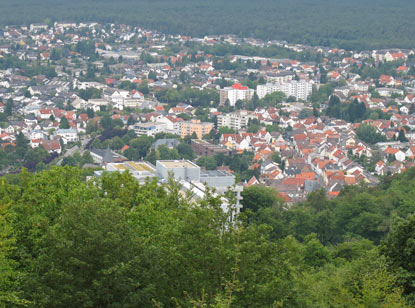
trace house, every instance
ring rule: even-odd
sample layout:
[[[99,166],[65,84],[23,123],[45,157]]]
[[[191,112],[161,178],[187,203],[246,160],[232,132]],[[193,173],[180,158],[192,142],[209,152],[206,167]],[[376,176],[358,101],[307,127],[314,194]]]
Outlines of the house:
[[[42,145],[47,152],[51,154],[51,153],[55,153],[60,154],[62,150],[61,147],[60,141],[58,140],[43,140]]]
[[[254,176],[248,181],[247,186],[247,187],[251,187],[250,186],[261,184],[259,182],[255,176]]]
[[[395,157],[395,159],[402,162],[405,161],[406,157],[405,153],[399,149],[395,148],[394,148],[389,147],[385,149],[384,152],[387,155],[391,155]]]
[[[66,144],[70,142],[77,142],[79,139],[78,134],[76,129],[59,129],[55,132],[55,136],[59,136],[63,140],[64,144]]]
[[[382,176],[386,174],[387,166],[385,162],[381,161],[380,161],[376,163],[375,170],[376,174],[380,175]]]

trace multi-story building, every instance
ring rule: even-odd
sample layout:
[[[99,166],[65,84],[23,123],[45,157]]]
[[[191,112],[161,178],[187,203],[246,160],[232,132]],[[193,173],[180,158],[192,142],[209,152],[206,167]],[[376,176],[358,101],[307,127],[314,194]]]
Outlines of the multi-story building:
[[[308,96],[312,94],[312,89],[314,82],[310,81],[302,80],[300,81],[293,80],[289,82],[273,83],[268,83],[264,85],[257,85],[257,94],[260,99],[264,97],[269,94],[276,92],[282,92],[288,97],[293,95],[296,99],[307,100]]]
[[[180,122],[180,134],[182,139],[186,136],[191,135],[194,133],[197,135],[198,139],[202,139],[203,136],[210,133],[214,126],[213,123],[207,122],[202,122],[199,120],[193,120],[189,121],[186,121]]]
[[[253,89],[249,89],[249,88],[240,84],[235,84],[231,87],[224,87],[226,88],[220,90],[220,103],[221,105],[225,104],[226,100],[230,100],[229,101],[230,106],[235,106],[235,105],[238,100],[246,101],[251,100],[255,91]]]
[[[77,142],[79,139],[78,134],[76,129],[58,129],[55,133],[55,135],[60,137],[63,141],[65,145],[66,144],[69,142]]]
[[[252,114],[248,113],[248,111],[244,110],[242,110],[237,112],[218,115],[217,120],[217,124],[219,128],[222,127],[227,127],[237,131],[248,126],[249,119],[253,119],[257,117],[256,116]]]
[[[226,155],[232,155],[233,151],[220,146],[212,144],[204,140],[191,139],[191,146],[196,155],[201,156],[205,156],[210,157],[215,155],[219,153],[222,153]]]
[[[145,135],[149,136],[153,136],[161,132],[165,132],[166,128],[166,124],[165,123],[153,122],[148,122],[144,123],[138,123],[133,126],[134,132],[139,136]]]
[[[276,74],[268,75],[266,77],[266,81],[269,83],[274,83],[289,82],[294,79],[295,75],[295,73],[290,71],[284,71]]]

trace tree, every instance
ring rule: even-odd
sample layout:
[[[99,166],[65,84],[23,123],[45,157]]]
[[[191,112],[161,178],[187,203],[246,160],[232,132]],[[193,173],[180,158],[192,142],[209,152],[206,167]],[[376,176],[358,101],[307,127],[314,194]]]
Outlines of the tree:
[[[415,240],[415,215],[409,215],[407,219],[399,218],[395,219],[388,235],[382,243],[380,247],[380,253],[386,257],[389,266],[396,274],[398,283],[403,286],[405,292],[409,297],[411,303],[415,304],[415,256],[413,252]]]
[[[156,150],[153,148],[152,148],[147,155],[145,159],[154,165],[156,165],[156,161],[160,159],[160,153]]]
[[[60,121],[59,128],[64,129],[69,129],[70,127],[69,121],[68,121],[66,117],[62,116],[64,117],[61,117]]]
[[[23,158],[25,155],[29,147],[29,142],[25,137],[22,132],[20,132],[17,134],[16,141],[16,153],[19,158]]]
[[[4,111],[7,116],[11,116],[13,112],[14,104],[13,100],[14,99],[10,98],[6,101],[5,111]]]
[[[82,166],[86,164],[93,164],[94,162],[92,157],[89,151],[84,151],[84,154],[83,152],[80,164]]]
[[[111,141],[111,149],[118,150],[119,150],[124,146],[124,142],[123,141],[119,136],[115,136]]]
[[[16,278],[19,274],[16,268],[16,264],[11,257],[14,250],[16,249],[15,244],[16,240],[13,236],[13,228],[9,221],[10,212],[8,210],[10,200],[6,194],[10,193],[3,183],[3,187],[0,188],[0,194],[6,197],[0,198],[0,276],[0,306],[5,307],[10,305],[17,306],[25,303],[19,297],[18,291],[16,293],[17,287]]]
[[[340,99],[335,95],[331,95],[329,101],[328,107],[326,111],[326,114],[331,117],[339,118],[340,116]]]
[[[408,140],[405,135],[405,132],[403,128],[402,127],[399,131],[399,132],[397,140],[401,142],[408,142]]]
[[[267,187],[260,185],[253,185],[255,186],[246,187],[242,193],[243,198],[241,202],[243,205],[243,211],[249,210],[254,213],[258,211],[263,208],[271,207],[275,205],[279,205],[280,201],[277,196],[277,191],[271,187]]]
[[[104,116],[100,121],[101,126],[105,129],[112,129],[114,127],[113,122],[113,121],[110,115],[104,115]]]
[[[196,157],[192,148],[189,144],[182,143],[177,146],[177,150],[181,158],[183,158],[188,160],[192,160]]]
[[[64,157],[61,164],[63,166],[67,166],[65,165],[72,166],[77,166],[77,162],[75,158],[71,156],[66,156],[68,157]]]
[[[137,90],[144,94],[145,95],[147,95],[150,91],[149,92],[148,82],[147,80],[143,80],[139,86],[138,86]]]
[[[373,143],[381,142],[386,140],[386,137],[378,133],[377,132],[375,127],[371,125],[367,124],[361,124],[357,130],[357,134],[360,139],[368,143],[375,144]]]
[[[94,118],[94,110],[90,108],[87,108],[86,113],[87,111],[88,118],[90,119]]]
[[[197,164],[200,166],[205,167],[206,170],[214,170],[217,168],[217,164],[215,158],[213,157],[202,157],[197,160]]]

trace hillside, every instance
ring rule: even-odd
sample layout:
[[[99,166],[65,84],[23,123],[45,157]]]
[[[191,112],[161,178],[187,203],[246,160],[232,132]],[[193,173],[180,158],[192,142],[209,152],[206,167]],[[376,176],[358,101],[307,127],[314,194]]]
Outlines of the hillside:
[[[94,183],[85,181],[86,172],[75,168],[57,167],[33,175],[24,170],[19,176],[10,175],[0,180],[0,307],[209,307],[213,308],[274,307],[410,307],[414,302],[414,255],[406,253],[414,241],[415,216],[406,213],[413,213],[414,169],[393,179],[387,179],[377,190],[361,187],[357,190],[345,190],[340,198],[329,202],[316,193],[305,203],[287,211],[269,188],[244,192],[246,210],[238,222],[230,223],[227,216],[220,210],[218,198],[211,197],[196,202],[179,195],[177,185],[171,183],[164,187],[152,182],[140,185],[129,174],[105,174]],[[402,198],[396,202],[385,196],[393,192]],[[401,215],[388,232],[392,215]],[[324,231],[337,234],[336,238],[329,240]],[[290,232],[278,231],[278,226],[289,226]],[[384,225],[381,229],[370,221],[383,221]],[[378,247],[369,239],[376,241],[387,238]],[[374,228],[382,234],[363,233]]]
[[[0,0],[1,11],[0,24],[15,24],[41,22],[48,18],[52,20],[89,21],[124,23],[143,26],[165,32],[195,35],[233,33],[265,39],[278,39],[315,45],[335,46],[350,49],[361,49],[395,47],[414,48],[415,42],[415,4],[410,0],[397,0],[392,3],[385,0],[370,0],[366,1],[350,0],[346,1],[336,0],[294,0],[290,1],[274,0],[260,0],[256,1],[242,0],[212,0],[208,1],[196,0],[154,0],[124,0],[116,1],[102,0],[98,1],[86,0],[65,1],[61,0],[28,0],[16,1]]]

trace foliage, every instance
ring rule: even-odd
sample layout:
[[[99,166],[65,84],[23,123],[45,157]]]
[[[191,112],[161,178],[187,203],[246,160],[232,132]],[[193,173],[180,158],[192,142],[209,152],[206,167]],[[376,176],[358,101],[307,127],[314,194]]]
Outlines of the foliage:
[[[371,125],[367,124],[361,124],[357,130],[357,136],[362,140],[368,143],[373,144],[378,142],[382,142],[386,141],[386,137],[377,132],[375,127]]]
[[[395,220],[393,224],[390,232],[384,242],[382,242],[381,248],[381,252],[387,259],[388,264],[395,273],[400,284],[404,286],[405,293],[410,296],[411,303],[415,303],[415,298],[414,294],[415,290],[415,258],[414,254],[415,236],[415,215],[411,215],[406,219],[400,218]]]
[[[392,211],[404,216],[411,211],[415,171],[411,170],[392,179],[385,180],[378,188],[372,189],[363,186],[351,189],[346,188],[338,199],[326,200],[324,191],[318,191],[310,195],[304,204],[288,208],[276,196],[276,191],[262,186],[252,186],[244,191],[244,205],[251,211],[245,211],[237,221],[230,222],[228,215],[220,209],[221,199],[209,194],[203,199],[195,199],[179,192],[180,187],[173,181],[165,185],[150,180],[141,185],[128,173],[104,173],[102,177],[85,181],[86,172],[67,166],[31,174],[24,170],[19,176],[0,180],[0,242],[1,246],[0,255],[0,303],[9,305],[24,304],[28,307],[268,307],[407,307],[405,294],[413,293],[411,280],[414,270],[411,266],[414,215],[396,223],[380,250],[386,257],[386,263],[372,243],[362,237],[374,237],[372,232],[362,232],[376,217],[372,215],[367,220],[355,219],[365,213],[382,213],[387,221]],[[403,208],[394,203],[398,195]],[[352,233],[362,236],[352,239]]]

